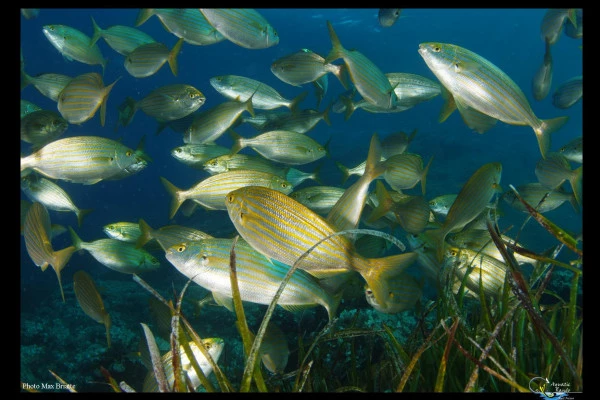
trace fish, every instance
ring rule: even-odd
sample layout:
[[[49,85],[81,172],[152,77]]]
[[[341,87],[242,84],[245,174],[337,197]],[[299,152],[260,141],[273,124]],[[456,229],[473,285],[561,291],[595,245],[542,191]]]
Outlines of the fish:
[[[451,206],[457,198],[457,194],[443,194],[431,199],[428,203],[431,210],[437,217],[446,217]]]
[[[578,136],[559,148],[558,153],[562,154],[567,160],[581,164],[582,164],[583,160],[583,147],[582,136]]]
[[[553,94],[552,104],[556,107],[562,109],[570,108],[572,106],[582,99],[583,89],[583,85],[582,76],[580,75],[569,79],[558,86],[555,90]]]
[[[343,87],[347,90],[349,86],[345,74],[344,65],[338,65],[330,63],[325,63],[325,58],[317,53],[305,48],[293,53],[279,58],[272,63],[270,67],[271,72],[278,78],[284,82],[294,86],[299,86],[319,80],[322,77],[329,73],[333,74],[339,80]]]
[[[131,26],[121,25],[112,25],[105,29],[99,27],[92,15],[91,19],[93,28],[93,34],[91,38],[91,43],[92,47],[101,37],[114,50],[125,57],[138,47],[144,44],[156,42],[151,36],[144,32]]]
[[[465,48],[453,44],[433,42],[424,42],[419,44],[419,53],[429,68],[451,95],[466,125],[479,133],[483,133],[492,127],[497,120],[511,125],[530,126],[534,131],[542,157],[546,156],[551,146],[551,134],[561,128],[568,120],[568,116],[563,116],[550,119],[539,119],[534,113],[524,93],[512,79],[499,68],[483,57]],[[451,114],[446,113],[446,117]]]
[[[340,187],[318,185],[320,186],[310,186],[295,190],[289,194],[289,197],[297,201],[318,214],[326,216],[345,191],[345,189]]]
[[[561,153],[555,152],[551,152],[546,159],[540,159],[536,164],[535,169],[535,173],[538,180],[542,185],[550,189],[555,189],[559,187],[566,181],[568,181],[579,204],[581,204],[582,198],[582,191],[583,169],[582,165],[572,170],[570,163]]]
[[[568,17],[564,25],[564,33],[568,36],[574,39],[581,39],[583,36],[583,31],[582,16],[583,12],[581,8],[576,9],[568,9],[575,13],[575,23]]]
[[[184,133],[183,137],[184,143],[195,144],[199,144],[216,141],[228,129],[232,126],[242,113],[247,112],[254,117],[254,110],[252,104],[252,96],[243,102],[234,100],[226,101],[215,106],[196,115],[193,121]]]
[[[96,136],[74,136],[53,141],[31,154],[21,158],[21,175],[25,174],[30,169],[35,171],[50,179],[59,179],[71,182],[89,185],[124,174],[134,174],[144,169],[148,164],[147,158],[143,155],[139,149],[135,151],[119,142],[108,138]]]
[[[405,236],[411,250],[413,252],[417,254],[417,260],[416,260],[428,281],[437,284],[439,279],[439,273],[443,266],[442,262],[438,261],[437,256],[437,250],[434,243],[427,235],[427,231],[416,234],[409,234]]]
[[[385,137],[381,141],[382,153],[382,157],[386,159],[392,156],[397,154],[401,154],[407,151],[410,144],[413,141],[418,129],[414,129],[409,136],[404,132],[400,131],[391,133]]]
[[[277,175],[265,172],[248,170],[234,170],[210,176],[200,181],[188,189],[180,189],[174,185],[165,178],[161,176],[161,181],[167,191],[172,197],[169,218],[172,219],[181,205],[186,200],[192,200],[208,210],[225,210],[225,195],[231,191],[237,188],[249,185],[265,186],[282,192],[289,193],[293,190],[293,186],[289,182]]]
[[[423,164],[423,160],[420,155],[412,153],[402,153],[393,155],[386,159],[383,164],[384,171],[382,175],[384,180],[395,190],[400,191],[406,189],[413,189],[420,181],[423,197],[426,193],[426,178],[433,159],[433,155],[424,168]]]
[[[397,99],[396,95],[389,81],[382,71],[368,58],[360,52],[356,50],[348,50],[343,47],[330,21],[327,21],[327,24],[332,44],[332,48],[325,59],[325,63],[329,63],[340,58],[344,60],[350,78],[357,90],[364,99],[375,106],[385,109],[391,109],[396,105]]]
[[[218,304],[225,306],[233,312],[233,304],[230,274],[230,255],[233,239],[212,238],[175,244],[166,250],[166,258],[178,271],[197,284],[210,291]],[[242,301],[268,305],[272,300],[289,270],[289,265],[271,260],[252,248],[248,243],[240,240],[235,244],[236,272],[240,294]],[[341,296],[332,296],[320,286],[317,279],[304,270],[296,270],[287,284],[278,300],[277,304],[286,310],[292,312],[320,305],[326,309],[330,320],[334,318]]]
[[[439,262],[443,261],[445,248],[445,239],[448,234],[454,232],[459,231],[478,216],[488,205],[495,193],[502,191],[500,186],[500,182],[502,171],[502,165],[497,162],[491,162],[483,165],[476,170],[462,187],[455,200],[452,204],[444,221],[440,227],[426,232],[437,250],[437,258]]]
[[[249,8],[238,9],[228,8],[200,8],[199,10],[213,27],[228,40],[243,48],[252,49],[265,49],[279,44],[279,36],[277,31],[257,10]]]
[[[179,350],[181,370],[187,376],[192,387],[196,390],[201,386],[201,381],[184,349],[183,345],[179,345]],[[225,342],[222,338],[216,337],[202,339],[202,343],[215,363],[217,363],[223,351]],[[188,342],[193,355],[203,374],[207,377],[212,373],[213,369],[211,365],[203,354],[197,344],[193,340]],[[167,381],[168,387],[172,388],[175,382],[173,367],[173,354],[171,349],[160,358],[164,369]],[[154,372],[150,370],[145,377],[143,385],[142,392],[158,392],[159,390]]]
[[[23,236],[23,230],[28,211],[32,204],[29,200],[21,199],[20,210],[20,232]],[[62,225],[58,224],[51,224],[50,229],[50,234],[49,236],[51,240],[63,233],[67,231],[67,228]]]
[[[38,8],[21,8],[21,13],[27,20],[37,18],[38,14],[39,16],[40,9]]]
[[[47,209],[62,212],[72,212],[77,216],[78,226],[81,226],[84,217],[93,211],[92,209],[82,209],[76,206],[68,193],[58,185],[52,181],[45,178],[35,173],[31,173],[26,176],[21,178],[21,189],[32,202],[37,202],[43,204]]]
[[[36,88],[41,94],[55,102],[57,102],[60,94],[66,86],[73,78],[73,77],[67,75],[55,73],[43,73],[35,76],[31,76],[21,69],[21,74],[22,78],[21,83],[21,90],[30,85]]]
[[[207,161],[222,155],[229,155],[230,149],[212,142],[213,143],[191,144],[186,144],[176,147],[171,150],[171,155],[178,161],[193,168],[200,169],[204,169],[204,165]]]
[[[541,101],[548,95],[552,83],[553,71],[553,61],[550,48],[551,46],[547,38],[546,38],[544,59],[542,65],[537,69],[532,81],[532,91],[535,100]]]
[[[141,219],[138,222],[141,234],[136,243],[136,247],[142,247],[149,241],[153,239],[158,242],[163,251],[176,244],[189,241],[196,241],[206,239],[212,239],[213,236],[197,229],[179,225],[166,225],[154,230],[145,220]]]
[[[102,229],[105,234],[110,238],[119,240],[127,242],[136,242],[142,234],[139,224],[135,222],[119,221],[120,222],[115,222],[104,225]]]
[[[59,96],[57,102],[58,109],[61,115],[71,124],[81,124],[87,121],[93,117],[100,107],[100,118],[101,126],[105,125],[106,103],[109,95],[114,85],[118,82],[119,78],[109,85],[105,86],[100,74],[93,72],[80,75],[75,77],[64,87]]]
[[[23,234],[27,252],[29,256],[36,266],[40,267],[41,271],[45,271],[51,265],[56,274],[63,302],[65,302],[64,293],[61,280],[61,273],[76,249],[74,246],[69,246],[60,250],[54,250],[50,240],[51,234],[51,221],[47,210],[45,206],[38,202],[33,202],[28,210],[23,227]]]
[[[365,285],[365,297],[367,301],[373,308],[379,312],[387,314],[395,314],[413,309],[421,298],[423,291],[422,291],[424,280],[420,282],[406,272],[390,280],[389,285],[390,286],[388,294],[383,303],[378,302],[375,298],[371,289]]]
[[[483,253],[478,253],[474,250],[450,246],[445,250],[446,258],[446,266],[453,269],[453,273],[459,282],[464,280],[466,288],[478,295],[480,291],[480,280],[484,295],[491,297],[497,297],[501,295],[506,278],[506,273],[508,268],[505,263]],[[511,291],[509,294],[514,296]]]
[[[269,188],[254,186],[246,186],[230,192],[226,197],[226,205],[229,217],[241,237],[259,252],[268,257],[288,265],[293,265],[310,248],[318,242],[337,232],[325,219],[285,194]],[[325,240],[299,262],[298,267],[319,278],[341,274],[348,275],[349,271],[357,272],[361,275],[372,290],[377,301],[382,302],[388,290],[387,280],[398,274],[408,265],[415,261],[417,255],[411,252],[374,259],[366,259],[356,252],[349,238],[338,235]]]
[[[57,50],[69,61],[75,60],[90,65],[100,65],[104,74],[108,60],[104,58],[97,44],[92,44],[89,36],[77,29],[67,25],[55,24],[43,25],[42,31],[44,35]]]
[[[78,303],[84,313],[95,321],[104,325],[106,330],[107,343],[107,347],[111,348],[111,338],[110,334],[111,320],[110,314],[107,312],[100,294],[92,277],[86,272],[82,270],[78,270],[73,275],[73,289]]]
[[[378,11],[378,21],[381,27],[390,27],[394,25],[399,18],[401,14],[402,9],[398,8],[386,9],[388,8],[380,8]]]
[[[178,64],[177,59],[184,41],[181,37],[170,50],[164,43],[158,42],[151,42],[139,46],[129,53],[125,58],[124,66],[130,75],[137,78],[144,78],[154,75],[167,61],[174,77],[178,75]]]
[[[27,100],[21,99],[21,109],[20,116],[21,114],[21,119],[28,115],[29,114],[36,111],[42,110],[42,108],[35,104]]]
[[[21,140],[32,144],[32,150],[41,148],[46,144],[56,139],[60,136],[67,130],[69,123],[61,115],[54,111],[48,110],[37,110],[29,113],[20,119],[20,134]]]
[[[95,259],[101,264],[115,271],[127,274],[138,274],[158,269],[161,265],[159,260],[147,251],[141,248],[137,248],[134,243],[109,238],[103,239],[99,239],[89,242],[82,241],[75,231],[69,226],[73,247],[78,251],[85,250]]]
[[[209,160],[204,163],[204,170],[213,175],[234,170],[250,170],[266,172],[277,175],[286,179],[287,169],[291,167],[283,167],[259,155],[250,155],[237,153],[235,154],[226,154],[218,156]]]
[[[299,111],[287,113],[267,121],[261,129],[261,131],[284,130],[294,131],[300,133],[306,133],[312,130],[322,119],[330,127],[331,123],[329,115],[331,107],[331,105],[322,111],[311,109],[297,110]]]
[[[538,212],[543,213],[556,209],[566,202],[570,203],[575,211],[579,212],[580,208],[574,193],[569,193],[560,187],[552,190],[538,182],[529,183],[517,186],[517,189],[523,199],[537,209]],[[514,208],[525,213],[529,213],[527,209],[517,198],[512,190],[508,190],[501,195],[501,199]],[[545,200],[540,204],[541,199]]]
[[[293,111],[297,109],[300,102],[309,94],[306,90],[291,100],[284,97],[276,90],[272,87],[260,81],[247,77],[235,75],[220,75],[211,77],[209,82],[214,89],[226,98],[243,102],[252,96],[252,104],[254,109],[267,110],[271,110],[281,107],[285,107]]]
[[[265,132],[250,138],[243,138],[231,129],[228,131],[234,142],[229,153],[234,154],[246,147],[249,147],[264,157],[272,161],[288,165],[301,165],[313,162],[319,160],[327,155],[326,145],[322,145],[310,137],[304,134],[292,131],[280,130],[276,130]]]
[[[389,251],[393,247],[392,243],[383,237],[366,234],[362,235],[359,235],[357,239],[354,241],[354,245],[357,252],[364,257],[369,258],[376,258],[381,257]]]
[[[183,38],[185,42],[194,45],[211,45],[225,40],[225,37],[212,26],[206,19],[199,9],[193,8],[141,8],[134,26],[139,26],[155,14],[167,31],[180,38]]]
[[[554,9],[552,8],[547,10],[543,17],[541,25],[541,36],[542,40],[547,40],[550,45],[555,44],[563,30],[566,21],[568,16],[569,9]]]

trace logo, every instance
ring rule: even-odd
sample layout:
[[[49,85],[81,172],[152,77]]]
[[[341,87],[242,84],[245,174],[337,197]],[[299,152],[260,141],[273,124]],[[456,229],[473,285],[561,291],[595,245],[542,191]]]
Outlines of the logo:
[[[529,384],[529,388],[531,392],[536,393],[544,400],[550,400],[548,399],[556,400],[564,398],[568,395],[570,388],[570,383],[560,383],[550,382],[547,378],[539,377],[535,377],[530,380]]]

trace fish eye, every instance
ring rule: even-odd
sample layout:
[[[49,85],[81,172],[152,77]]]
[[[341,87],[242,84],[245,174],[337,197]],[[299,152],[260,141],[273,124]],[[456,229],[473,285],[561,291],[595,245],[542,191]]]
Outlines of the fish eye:
[[[231,204],[234,200],[234,196],[233,195],[230,195],[228,196],[228,200]]]
[[[183,151],[182,150],[181,148],[177,148],[173,151],[175,151],[175,153],[179,153]]]
[[[178,246],[176,250],[178,251],[176,252],[181,252],[185,251],[186,247],[184,244],[180,244],[182,245]]]
[[[132,151],[128,151],[124,154],[126,154],[127,157],[128,155],[128,157],[132,155]]]
[[[212,346],[211,345],[210,343],[205,343],[204,345],[206,349],[210,350]]]
[[[368,289],[365,290],[367,291],[365,291],[367,295],[371,295],[373,293],[372,290]]]
[[[289,185],[285,182],[282,182],[281,185],[282,188],[287,188],[288,186]]]
[[[437,45],[436,45],[432,47],[432,50],[435,52],[439,52],[441,51],[441,47]]]
[[[208,258],[209,257],[205,254],[204,254],[201,256],[202,260],[207,260]]]

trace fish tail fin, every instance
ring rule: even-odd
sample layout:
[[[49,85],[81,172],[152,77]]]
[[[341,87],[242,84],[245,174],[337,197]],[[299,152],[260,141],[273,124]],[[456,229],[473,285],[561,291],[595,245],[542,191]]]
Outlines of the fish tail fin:
[[[344,120],[347,121],[354,112],[356,109],[355,105],[352,100],[351,98],[341,95],[340,99],[342,103],[345,107],[344,114]]]
[[[130,124],[137,109],[136,101],[131,96],[127,96],[123,103],[118,106],[118,118],[117,123],[115,127],[115,132],[117,131],[119,124],[125,127]]]
[[[423,197],[426,193],[426,180],[430,166],[432,162],[433,158],[433,155],[429,160],[427,164],[422,173],[421,180],[421,184]]]
[[[343,56],[345,50],[340,41],[330,21],[327,21],[328,30],[332,44],[332,48],[330,52],[327,56],[324,61],[326,63],[330,63],[335,60]]]
[[[348,79],[347,70],[346,64],[342,64],[338,66],[331,71],[336,77],[339,81],[345,90],[348,90],[350,86]]]
[[[61,272],[66,265],[69,260],[76,249],[73,245],[66,248],[55,252],[54,251],[53,257],[52,266],[57,276],[63,302],[65,302],[64,292],[62,287]]]
[[[139,27],[141,25],[146,21],[153,15],[154,15],[154,9],[152,8],[141,8],[139,12],[135,23],[135,27]]]
[[[293,114],[297,111],[299,103],[303,101],[309,93],[308,91],[305,91],[301,93],[290,102],[289,109],[290,109]]]
[[[91,18],[92,23],[93,27],[93,34],[90,41],[90,45],[88,46],[92,47],[100,38],[102,34],[102,30],[97,24],[93,16],[90,16]]]
[[[93,209],[79,209],[76,214],[78,222],[78,226],[81,227],[83,220],[83,218],[93,211]]]
[[[559,129],[568,121],[569,117],[567,116],[558,117],[550,119],[542,120],[540,126],[534,129],[540,150],[543,158],[545,159],[551,145],[551,134]]]
[[[184,41],[184,39],[180,38],[169,53],[168,62],[171,70],[174,76],[178,76],[178,64],[177,59]]]
[[[321,169],[323,165],[323,163],[321,163],[317,165],[310,176],[311,180],[312,179],[316,182],[321,185],[323,184],[321,177]]]
[[[238,153],[241,149],[245,147],[244,143],[243,142],[243,137],[241,136],[236,132],[229,128],[228,132],[233,141],[233,144],[230,150],[230,155],[232,155]]]
[[[371,139],[370,144],[369,150],[365,165],[365,170],[363,176],[370,182],[378,177],[384,173],[386,168],[385,164],[381,160],[382,149],[381,148],[381,143],[378,137],[378,133],[374,133]]]
[[[158,124],[157,129],[155,133],[156,137],[157,136],[169,125],[164,121],[158,121]]]
[[[442,85],[441,88],[441,94],[444,101],[443,105],[438,118],[438,123],[443,123],[457,108],[454,98],[450,92]]]
[[[254,92],[246,101],[245,103],[246,107],[246,111],[247,111],[252,115],[250,116],[255,117],[255,113],[253,105],[253,100]]]
[[[366,268],[359,266],[359,272],[366,282],[366,283],[373,292],[376,300],[379,304],[383,304],[388,297],[389,289],[388,281],[398,276],[417,260],[417,253],[413,252],[409,252],[380,258],[372,258],[366,259]],[[362,264],[359,261],[358,265]]]
[[[68,227],[71,237],[72,241],[72,245],[75,249],[76,250],[80,250],[81,248],[82,241],[81,239],[72,228],[73,227],[69,226]]]
[[[340,162],[339,161],[335,161],[335,164],[341,172],[342,174],[342,180],[341,184],[343,185],[347,180],[350,176],[350,172],[349,169]]]
[[[343,290],[340,290],[339,292],[331,296],[328,302],[327,310],[329,321],[331,321],[334,319],[340,304],[343,297]]]
[[[180,195],[181,190],[170,182],[164,177],[160,177],[161,181],[168,193],[172,196],[172,200],[171,205],[169,218],[172,219],[183,202]]]
[[[22,90],[30,84],[31,84],[32,80],[32,77],[24,71],[24,68],[21,68],[21,84],[20,86],[21,90]]]
[[[140,219],[138,223],[138,224],[140,228],[141,234],[137,241],[136,242],[136,248],[140,248],[144,246],[146,243],[152,239],[152,228],[142,219]]]
[[[573,192],[575,198],[578,204],[581,206],[582,198],[582,181],[583,175],[582,171],[583,165],[574,170],[574,173],[571,179],[569,179]]]
[[[373,209],[367,220],[370,223],[375,221],[384,216],[387,212],[391,210],[394,205],[394,201],[382,182],[380,180],[376,182],[375,194],[378,201],[378,205]]]
[[[106,112],[106,108],[107,100],[111,91],[113,87],[121,78],[122,77],[118,77],[113,83],[109,85],[104,88],[104,92],[102,100],[100,107],[100,112],[101,126],[104,126],[105,122]]]
[[[408,138],[407,143],[407,145],[411,143],[413,140],[415,136],[418,131],[418,130],[416,127],[412,132]]]

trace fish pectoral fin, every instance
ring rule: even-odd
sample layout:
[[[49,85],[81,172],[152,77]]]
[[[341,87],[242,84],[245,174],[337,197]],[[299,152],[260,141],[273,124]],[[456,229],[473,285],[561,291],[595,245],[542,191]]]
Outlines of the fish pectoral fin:
[[[218,305],[223,306],[229,310],[229,311],[234,312],[234,306],[232,297],[227,296],[219,293],[213,292],[212,293],[214,300]]]
[[[495,125],[498,120],[478,111],[473,108],[469,106],[464,104],[459,98],[455,98],[455,102],[463,120],[468,127],[474,130],[479,133],[484,133]]]
[[[452,64],[454,69],[456,73],[473,72],[477,71],[482,66],[479,64],[474,62],[470,62],[463,60],[455,60],[453,64]]]

